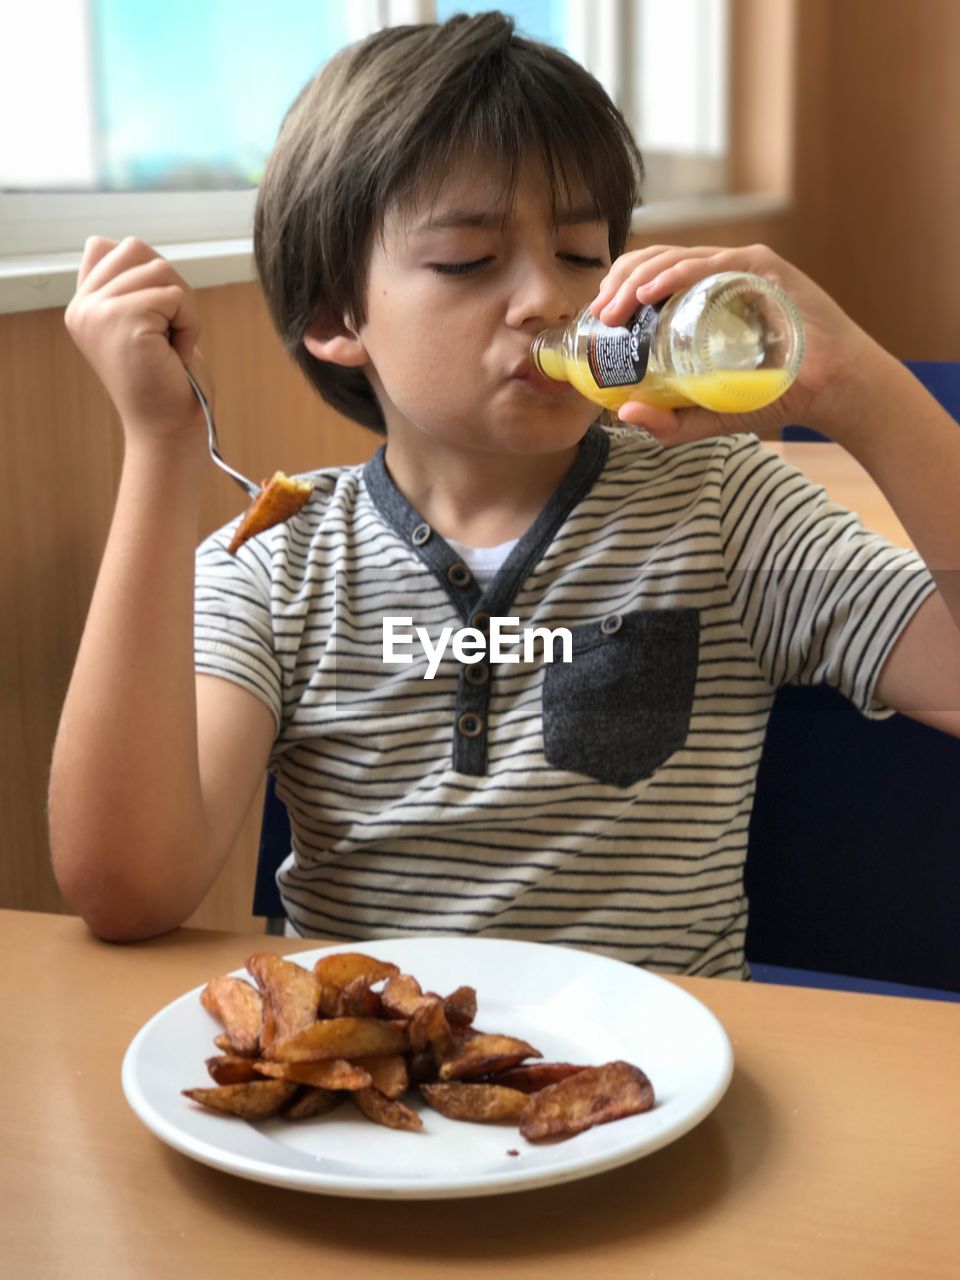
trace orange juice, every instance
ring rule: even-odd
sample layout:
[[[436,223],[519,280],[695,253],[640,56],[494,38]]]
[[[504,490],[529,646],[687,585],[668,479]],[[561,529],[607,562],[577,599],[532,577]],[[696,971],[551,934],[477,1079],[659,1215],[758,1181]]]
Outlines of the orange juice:
[[[747,273],[726,272],[709,276],[658,304],[642,306],[625,324],[607,327],[586,307],[564,327],[542,331],[533,341],[530,353],[537,368],[548,378],[569,383],[586,398],[612,411],[631,400],[661,408],[676,408],[697,404],[717,413],[746,413],[770,404],[784,394],[798,374],[804,350],[803,322],[797,306],[772,280]]]
[[[696,374],[661,374],[650,371],[637,385],[602,388],[597,385],[586,363],[564,356],[555,349],[544,347],[537,353],[538,364],[544,375],[559,381],[567,381],[588,399],[614,412],[627,401],[636,401],[660,408],[678,408],[697,404],[719,413],[738,413],[751,411],[772,403],[788,388],[792,380],[789,372],[781,368],[741,371],[733,370]]]

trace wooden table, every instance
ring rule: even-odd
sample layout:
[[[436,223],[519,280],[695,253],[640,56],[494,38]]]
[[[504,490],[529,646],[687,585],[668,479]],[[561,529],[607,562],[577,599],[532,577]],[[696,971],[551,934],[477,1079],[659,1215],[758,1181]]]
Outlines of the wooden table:
[[[884,495],[866,470],[845,450],[837,444],[811,441],[794,441],[778,442],[764,441],[766,447],[803,472],[813,482],[824,487],[833,500],[858,514],[866,527],[882,534],[898,546],[912,547],[912,540]]]
[[[0,1006],[4,1015],[2,1141],[0,1145],[0,1271],[17,1280],[127,1280],[317,1276],[334,1280],[389,1280],[393,1277],[647,1278],[758,1280],[948,1277],[960,1275],[956,1199],[960,1176],[960,1009],[957,1005],[700,979],[677,979],[720,1017],[733,1043],[737,1066],[729,1091],[711,1117],[678,1142],[636,1163],[579,1182],[502,1197],[438,1202],[377,1202],[315,1196],[251,1183],[200,1165],[164,1146],[132,1115],[119,1086],[122,1056],[139,1026],[170,1000],[219,973],[241,966],[253,949],[304,950],[304,942],[188,929],[131,948],[99,943],[75,918],[0,910]]]

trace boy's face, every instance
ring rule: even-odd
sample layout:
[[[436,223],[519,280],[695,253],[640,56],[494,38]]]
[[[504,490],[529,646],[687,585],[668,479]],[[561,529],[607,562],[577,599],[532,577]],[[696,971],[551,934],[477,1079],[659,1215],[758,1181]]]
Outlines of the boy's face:
[[[368,315],[358,334],[369,361],[364,367],[383,408],[389,439],[406,444],[525,455],[565,451],[578,442],[599,411],[564,383],[553,383],[530,371],[530,341],[544,328],[565,325],[594,298],[610,263],[607,224],[597,222],[584,192],[579,192],[557,228],[551,228],[548,187],[538,163],[523,167],[513,209],[504,209],[489,174],[467,169],[448,178],[432,203],[405,217],[396,211],[386,218],[382,242],[375,241],[368,277]]]

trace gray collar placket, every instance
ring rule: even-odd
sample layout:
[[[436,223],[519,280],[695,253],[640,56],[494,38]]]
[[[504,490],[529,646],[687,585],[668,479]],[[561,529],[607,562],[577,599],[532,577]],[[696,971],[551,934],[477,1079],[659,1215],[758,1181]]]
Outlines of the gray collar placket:
[[[447,542],[433,529],[397,489],[385,464],[385,446],[381,447],[364,468],[365,485],[380,514],[432,572],[449,597],[464,625],[485,629],[485,618],[513,616],[510,609],[521,586],[553,541],[574,508],[590,490],[605,465],[609,449],[609,435],[596,423],[584,435],[575,461],[532,525],[517,543],[483,592],[470,572]],[[452,729],[452,768],[459,773],[478,775],[486,773],[489,701],[496,667],[485,661],[460,666]]]

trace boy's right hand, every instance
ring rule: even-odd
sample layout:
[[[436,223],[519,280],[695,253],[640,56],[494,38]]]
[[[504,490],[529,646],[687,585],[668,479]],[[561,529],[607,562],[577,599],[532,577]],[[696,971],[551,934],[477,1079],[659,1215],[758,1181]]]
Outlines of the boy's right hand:
[[[75,293],[64,314],[67,330],[109,393],[128,435],[169,439],[196,432],[205,423],[200,406],[183,370],[188,365],[212,404],[212,381],[206,364],[196,346],[200,331],[199,313],[195,293],[168,262],[142,241],[130,237],[118,243],[97,236],[86,241]]]

